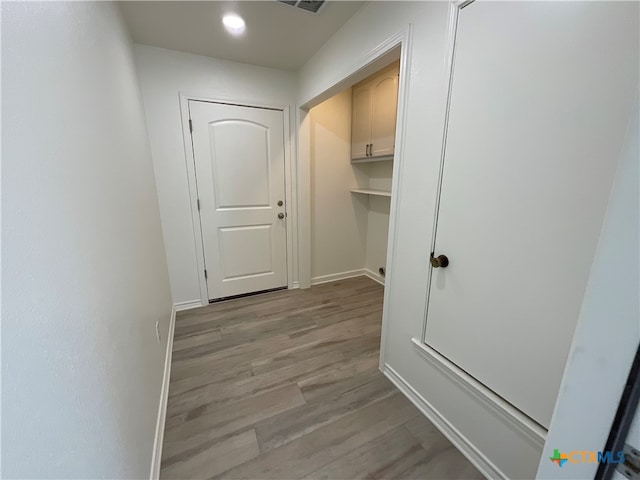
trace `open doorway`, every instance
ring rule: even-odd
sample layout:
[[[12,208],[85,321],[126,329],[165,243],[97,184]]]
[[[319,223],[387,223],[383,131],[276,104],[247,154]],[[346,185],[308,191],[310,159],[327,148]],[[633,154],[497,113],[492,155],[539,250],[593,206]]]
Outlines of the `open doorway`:
[[[403,146],[403,131],[409,68],[409,30],[390,37],[343,74],[342,78],[307,101],[303,101],[299,111],[298,193],[299,277],[301,287],[352,277],[366,280],[365,276],[385,286],[380,292],[383,303],[379,362],[384,365],[384,352],[388,299],[393,276],[394,243],[401,181]],[[365,84],[394,70],[394,104],[387,104],[386,113],[392,112],[393,133],[387,143],[393,149],[382,153],[370,140],[353,143],[352,126],[355,93]],[[316,128],[319,113],[323,128]],[[351,215],[351,224],[346,220]]]
[[[399,68],[400,60],[394,60],[360,81],[312,108],[310,112],[311,242],[311,284],[319,284],[359,276],[366,276],[384,286],[387,266],[387,248],[395,150]]]

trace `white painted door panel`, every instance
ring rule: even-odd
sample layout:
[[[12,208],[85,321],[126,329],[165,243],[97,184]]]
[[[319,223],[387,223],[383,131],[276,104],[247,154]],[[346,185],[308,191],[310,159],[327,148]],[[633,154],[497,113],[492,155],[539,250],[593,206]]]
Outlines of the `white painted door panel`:
[[[432,269],[425,342],[545,427],[549,425],[599,233],[622,139],[637,85],[637,8],[630,3],[606,2],[474,2],[460,11],[445,158],[434,254],[447,254],[451,264],[445,269]]]
[[[208,274],[207,283],[210,299],[218,298],[286,286],[286,219],[278,219],[278,213],[285,214],[284,151],[283,115],[281,111],[197,101],[190,101],[189,106],[193,129],[192,134],[205,259]]]
[[[374,81],[372,89],[372,95],[371,156],[385,156],[394,154],[397,103],[398,85],[398,71],[396,66],[392,70]]]
[[[372,87],[370,83],[366,83],[353,89],[352,98],[352,128],[351,132],[352,138],[352,159],[364,158],[368,156],[368,146],[371,140],[371,129],[372,101],[371,97],[372,91]]]

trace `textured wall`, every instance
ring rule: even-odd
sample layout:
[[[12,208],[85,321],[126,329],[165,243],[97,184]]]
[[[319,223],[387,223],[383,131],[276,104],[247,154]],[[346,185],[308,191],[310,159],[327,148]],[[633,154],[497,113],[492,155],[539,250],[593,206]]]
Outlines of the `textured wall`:
[[[6,3],[2,3],[2,476],[6,478],[136,478],[149,477],[171,308],[171,299],[153,171],[139,89],[130,42],[116,7],[110,3]],[[162,342],[157,344],[155,323],[159,320]]]

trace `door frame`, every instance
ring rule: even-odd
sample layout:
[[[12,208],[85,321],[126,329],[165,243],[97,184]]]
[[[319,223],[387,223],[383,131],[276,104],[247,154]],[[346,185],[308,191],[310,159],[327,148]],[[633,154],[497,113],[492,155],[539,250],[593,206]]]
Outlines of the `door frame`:
[[[446,52],[446,99],[445,112],[443,122],[442,140],[436,194],[436,199],[433,219],[432,236],[430,244],[430,252],[434,252],[437,234],[437,228],[445,163],[450,108],[451,102],[454,70],[455,66],[455,58],[459,18],[461,10],[476,0],[452,0],[449,6],[449,15],[448,34]],[[420,339],[422,343],[431,349],[426,342],[426,333],[428,312],[432,282],[433,268],[429,263],[428,268],[427,291],[422,326],[422,331]]]
[[[298,287],[298,282],[293,279],[297,277],[294,261],[296,257],[298,238],[295,234],[297,225],[296,190],[294,181],[295,175],[295,165],[292,161],[291,148],[290,105],[272,104],[264,102],[233,99],[214,98],[207,96],[179,92],[179,102],[189,194],[189,198],[192,220],[192,226],[195,240],[196,260],[199,269],[198,274],[201,302],[202,306],[209,305],[209,296],[206,279],[204,273],[205,267],[204,248],[201,219],[197,206],[198,196],[194,153],[189,122],[189,101],[194,101],[275,110],[283,112],[285,187],[285,201],[287,217],[286,226],[286,237],[287,287],[290,289]]]
[[[300,102],[296,114],[298,129],[298,196],[300,217],[298,225],[299,245],[299,280],[300,288],[307,288],[311,286],[311,139],[310,109],[346,89],[361,81],[397,59],[394,52],[400,48],[400,76],[399,80],[396,125],[396,142],[392,178],[392,194],[390,206],[386,270],[379,362],[379,368],[383,370],[385,363],[386,332],[389,325],[389,297],[394,277],[393,268],[396,256],[398,207],[401,195],[406,117],[408,108],[409,79],[412,45],[412,25],[408,24],[404,28],[389,37],[372,50],[352,64],[316,93]]]

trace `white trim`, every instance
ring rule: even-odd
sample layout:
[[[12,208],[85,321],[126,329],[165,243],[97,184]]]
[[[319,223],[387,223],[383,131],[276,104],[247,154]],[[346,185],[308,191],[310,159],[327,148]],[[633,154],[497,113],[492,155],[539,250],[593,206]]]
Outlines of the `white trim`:
[[[287,214],[286,228],[287,244],[286,261],[287,259],[287,285],[289,289],[293,288],[294,278],[297,278],[297,251],[298,247],[297,228],[297,203],[296,166],[297,162],[292,160],[295,158],[294,153],[295,135],[295,130],[291,130],[292,126],[290,120],[291,111],[288,104],[283,108],[284,122],[284,138],[285,160],[285,207]]]
[[[179,99],[180,111],[183,133],[183,142],[188,182],[193,231],[198,269],[198,275],[200,294],[202,304],[205,304],[209,298],[206,279],[204,275],[205,265],[201,223],[200,216],[197,207],[197,185],[195,169],[195,161],[189,126],[189,110],[188,101],[194,97],[179,93]]]
[[[339,92],[333,90],[338,87],[344,90],[368,76],[366,73],[375,73],[373,72],[367,72],[367,67],[373,64],[378,60],[398,47],[403,45],[406,40],[411,28],[410,23],[407,29],[401,31],[394,34],[386,39],[361,58],[356,62],[339,74],[331,81],[314,94],[304,101],[300,102],[301,109],[307,110],[320,103],[334,94]],[[361,78],[357,78],[360,73],[366,74]],[[402,64],[401,66],[401,75],[402,73]]]
[[[385,277],[381,276],[381,275],[366,268],[362,270],[364,275],[365,276],[378,283],[384,286],[385,284]]]
[[[294,281],[291,286],[290,289],[299,289],[300,287],[300,285],[298,281]]]
[[[334,274],[325,275],[312,278],[311,285],[317,285],[360,276],[364,276],[384,286],[385,284],[385,279],[380,275],[368,269],[364,268],[350,271],[341,272]],[[297,286],[293,288],[300,288]]]
[[[311,279],[311,285],[316,285],[335,281],[362,276],[366,275],[364,269],[359,269],[357,270],[347,271],[343,272],[315,277]]]
[[[456,40],[460,10],[474,1],[472,0],[454,0],[450,2],[449,11],[449,18],[448,37],[446,55],[446,69],[447,81],[445,114],[443,122],[442,140],[435,202],[431,243],[430,244],[430,252],[435,252],[437,231],[445,158],[450,108],[452,93]],[[425,303],[421,338],[426,342],[426,335],[428,311],[433,268],[429,263],[428,268],[429,270],[427,278],[427,292]]]
[[[297,201],[298,215],[298,281],[301,289],[310,288],[312,279],[311,264],[311,151],[311,118],[310,112],[298,107],[296,114],[296,122],[298,126],[297,139],[298,154],[297,161],[297,179],[298,197]]]
[[[547,430],[473,377],[433,349],[416,338],[412,338],[412,343],[419,354],[448,378],[463,388],[481,403],[495,412],[507,423],[523,434],[542,449],[546,440]]]
[[[204,275],[205,265],[201,220],[197,206],[198,197],[194,155],[189,124],[189,101],[197,101],[278,110],[283,112],[285,187],[285,200],[287,208],[286,236],[287,286],[292,289],[298,268],[297,255],[299,242],[297,230],[298,218],[297,193],[298,189],[295,179],[297,168],[292,159],[292,136],[295,137],[295,131],[291,131],[290,112],[290,106],[283,104],[274,104],[258,100],[212,98],[183,92],[179,92],[179,102],[183,133],[183,142],[188,180],[191,211],[197,261],[200,270],[198,274],[201,299],[201,306],[207,305],[209,298],[206,279]]]
[[[387,240],[387,255],[385,269],[385,283],[391,287],[393,279],[393,266],[396,260],[398,208],[402,192],[404,147],[406,134],[406,116],[409,94],[410,63],[412,48],[412,25],[408,24],[406,30],[390,38],[391,44],[388,49],[401,47],[396,126],[396,137],[392,175],[392,185],[391,190],[393,194],[390,201],[389,226]],[[390,293],[392,288],[385,288],[384,293],[381,332],[379,363],[380,368],[385,364],[386,353],[387,333],[390,322],[389,317]]]
[[[174,305],[172,308],[167,339],[167,344],[165,354],[165,361],[162,385],[160,395],[155,435],[150,474],[150,480],[159,480],[161,463],[164,433],[168,398],[170,378],[171,364],[176,315],[176,308]]]
[[[200,298],[195,300],[180,302],[176,303],[173,305],[176,311],[177,312],[197,308],[208,305],[208,301],[204,304]]]
[[[488,479],[509,479],[506,475],[467,438],[457,429],[436,409],[401,376],[391,367],[386,363],[382,369],[383,374],[404,394],[463,455]]]

